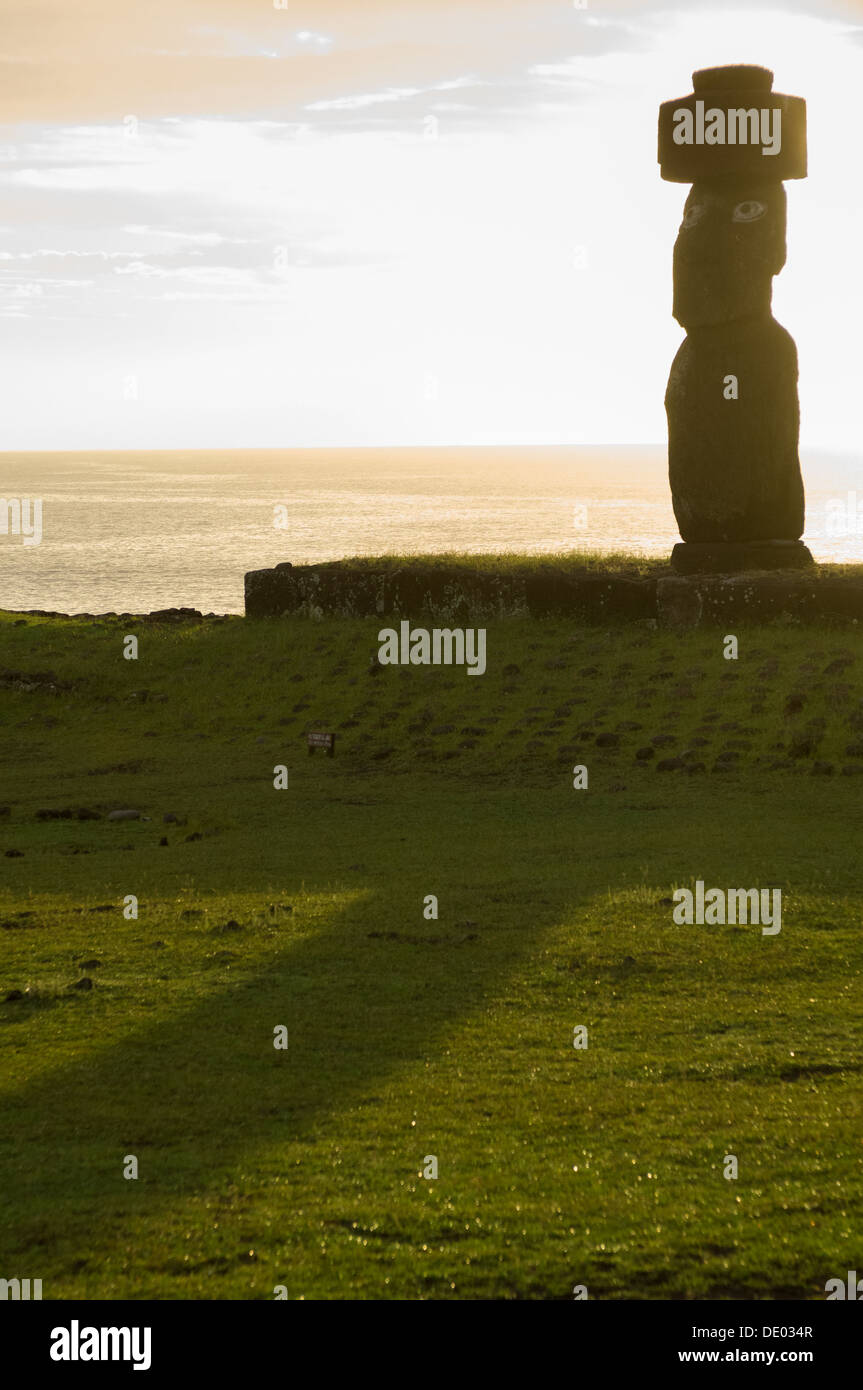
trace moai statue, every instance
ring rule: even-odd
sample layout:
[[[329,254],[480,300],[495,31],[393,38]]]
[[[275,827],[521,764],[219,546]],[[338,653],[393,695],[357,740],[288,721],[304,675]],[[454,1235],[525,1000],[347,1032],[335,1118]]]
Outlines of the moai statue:
[[[669,474],[674,512],[683,542],[673,547],[672,566],[680,572],[799,567],[813,562],[800,538],[804,528],[804,495],[798,455],[799,416],[797,352],[792,338],[771,314],[772,277],[781,271],[786,259],[786,198],[783,179],[806,177],[806,113],[804,100],[772,92],[773,73],[762,67],[740,65],[695,71],[692,95],[660,106],[659,160],[664,180],[692,183],[674,250],[672,312],[687,334],[672,364],[665,400],[669,438]]]

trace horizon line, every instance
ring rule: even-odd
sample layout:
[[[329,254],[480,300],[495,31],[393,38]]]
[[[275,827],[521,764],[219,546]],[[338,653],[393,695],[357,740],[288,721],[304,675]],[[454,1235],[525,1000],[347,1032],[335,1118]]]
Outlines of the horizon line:
[[[636,443],[623,441],[579,443],[523,443],[339,444],[217,445],[150,445],[86,446],[71,448],[12,447],[0,449],[0,458],[23,455],[80,455],[130,453],[201,453],[246,453],[324,452],[384,453],[429,451],[520,452],[541,450],[550,451],[667,449],[667,441],[644,440]],[[801,444],[800,451],[854,457],[859,451],[853,447],[813,442]]]

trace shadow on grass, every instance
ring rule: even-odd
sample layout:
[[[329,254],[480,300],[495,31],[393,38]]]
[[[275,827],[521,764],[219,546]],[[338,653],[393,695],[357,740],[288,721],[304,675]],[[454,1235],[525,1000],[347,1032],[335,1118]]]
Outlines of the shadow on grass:
[[[443,1052],[451,1029],[491,998],[560,919],[562,904],[532,893],[521,875],[509,898],[499,883],[484,882],[469,835],[467,809],[453,810],[448,829],[434,845],[436,889],[451,905],[439,921],[421,919],[419,881],[429,876],[413,857],[391,866],[397,889],[388,901],[367,879],[314,935],[292,935],[288,946],[244,969],[242,944],[255,934],[212,936],[213,947],[234,951],[242,975],[174,1013],[104,1046],[99,1036],[89,1057],[62,1064],[3,1098],[0,1143],[6,1204],[4,1263],[51,1269],[61,1283],[86,1261],[92,1267],[101,1253],[127,1246],[136,1220],[158,1233],[159,1220],[178,1210],[184,1198],[232,1188],[257,1157],[309,1135],[373,1093],[388,1077]],[[411,844],[428,843],[430,810],[418,808]],[[121,1166],[127,1153],[140,1159],[140,1183],[124,1182]],[[275,1051],[272,1030],[282,1023],[289,1028],[289,1051]],[[410,828],[404,809],[391,817],[397,832]],[[333,885],[305,883],[308,894],[333,892]],[[503,842],[511,832],[515,856],[517,826],[497,826]],[[135,1296],[134,1274],[128,1274],[120,1296]],[[19,1214],[9,1217],[10,1195]]]

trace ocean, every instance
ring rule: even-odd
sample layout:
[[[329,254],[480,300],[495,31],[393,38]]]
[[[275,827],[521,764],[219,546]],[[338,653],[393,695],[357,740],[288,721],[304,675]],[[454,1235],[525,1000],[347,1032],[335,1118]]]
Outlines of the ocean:
[[[220,613],[242,613],[244,572],[289,560],[298,565],[349,556],[391,553],[624,551],[649,556],[667,556],[678,537],[671,506],[663,447],[483,447],[37,453],[0,453],[0,499],[42,499],[41,544],[25,546],[21,536],[0,534],[0,609],[41,609],[63,612],[147,611],[182,605]],[[817,561],[863,561],[863,461],[859,457],[801,452],[807,495],[807,541]]]

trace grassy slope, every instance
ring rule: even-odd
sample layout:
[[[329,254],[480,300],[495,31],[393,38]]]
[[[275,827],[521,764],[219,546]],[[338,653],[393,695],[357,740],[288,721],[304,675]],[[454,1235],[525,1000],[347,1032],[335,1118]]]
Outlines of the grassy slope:
[[[861,1266],[858,809],[863,781],[837,773],[861,738],[863,643],[856,633],[774,628],[741,632],[741,660],[726,663],[716,631],[674,637],[632,626],[597,632],[561,622],[504,622],[489,628],[489,671],[480,680],[448,669],[368,669],[377,622],[223,624],[173,631],[140,627],[140,661],[121,660],[123,625],[0,620],[0,802],[12,808],[0,824],[0,994],[30,988],[24,1000],[0,1003],[2,1065],[0,1273],[44,1278],[46,1297],[270,1298],[279,1283],[294,1297],[562,1297],[583,1282],[593,1297],[822,1297],[825,1279]],[[665,897],[696,878],[718,886],[783,886],[784,930],[772,939],[751,927],[674,927]],[[663,773],[634,761],[634,749],[663,732],[678,739],[671,753],[702,737],[705,774]],[[36,821],[40,807],[138,807],[150,822]],[[301,733],[311,718],[340,730],[336,759],[307,758]],[[2,671],[54,672],[71,690],[23,689]],[[807,728],[813,746],[786,771],[767,770]],[[733,771],[711,771],[726,743],[741,743]],[[141,900],[138,921],[125,921],[117,905],[131,892]],[[571,789],[572,763],[589,765],[590,791]],[[595,748],[594,735],[620,725],[620,747]],[[273,764],[290,766],[290,790],[272,789]],[[423,920],[423,895],[439,896],[440,920]],[[589,1050],[572,1049],[572,1027],[589,1025]],[[740,1179],[722,1179],[724,1154],[738,1155]],[[289,1026],[289,1052],[272,1049],[275,1025]],[[438,1181],[420,1177],[425,1154],[438,1155]],[[139,1181],[123,1181],[125,1154],[140,1159]],[[834,763],[836,776],[812,776],[814,758]],[[165,811],[189,818],[183,827],[161,823]],[[69,988],[85,974],[96,982],[89,993]]]

